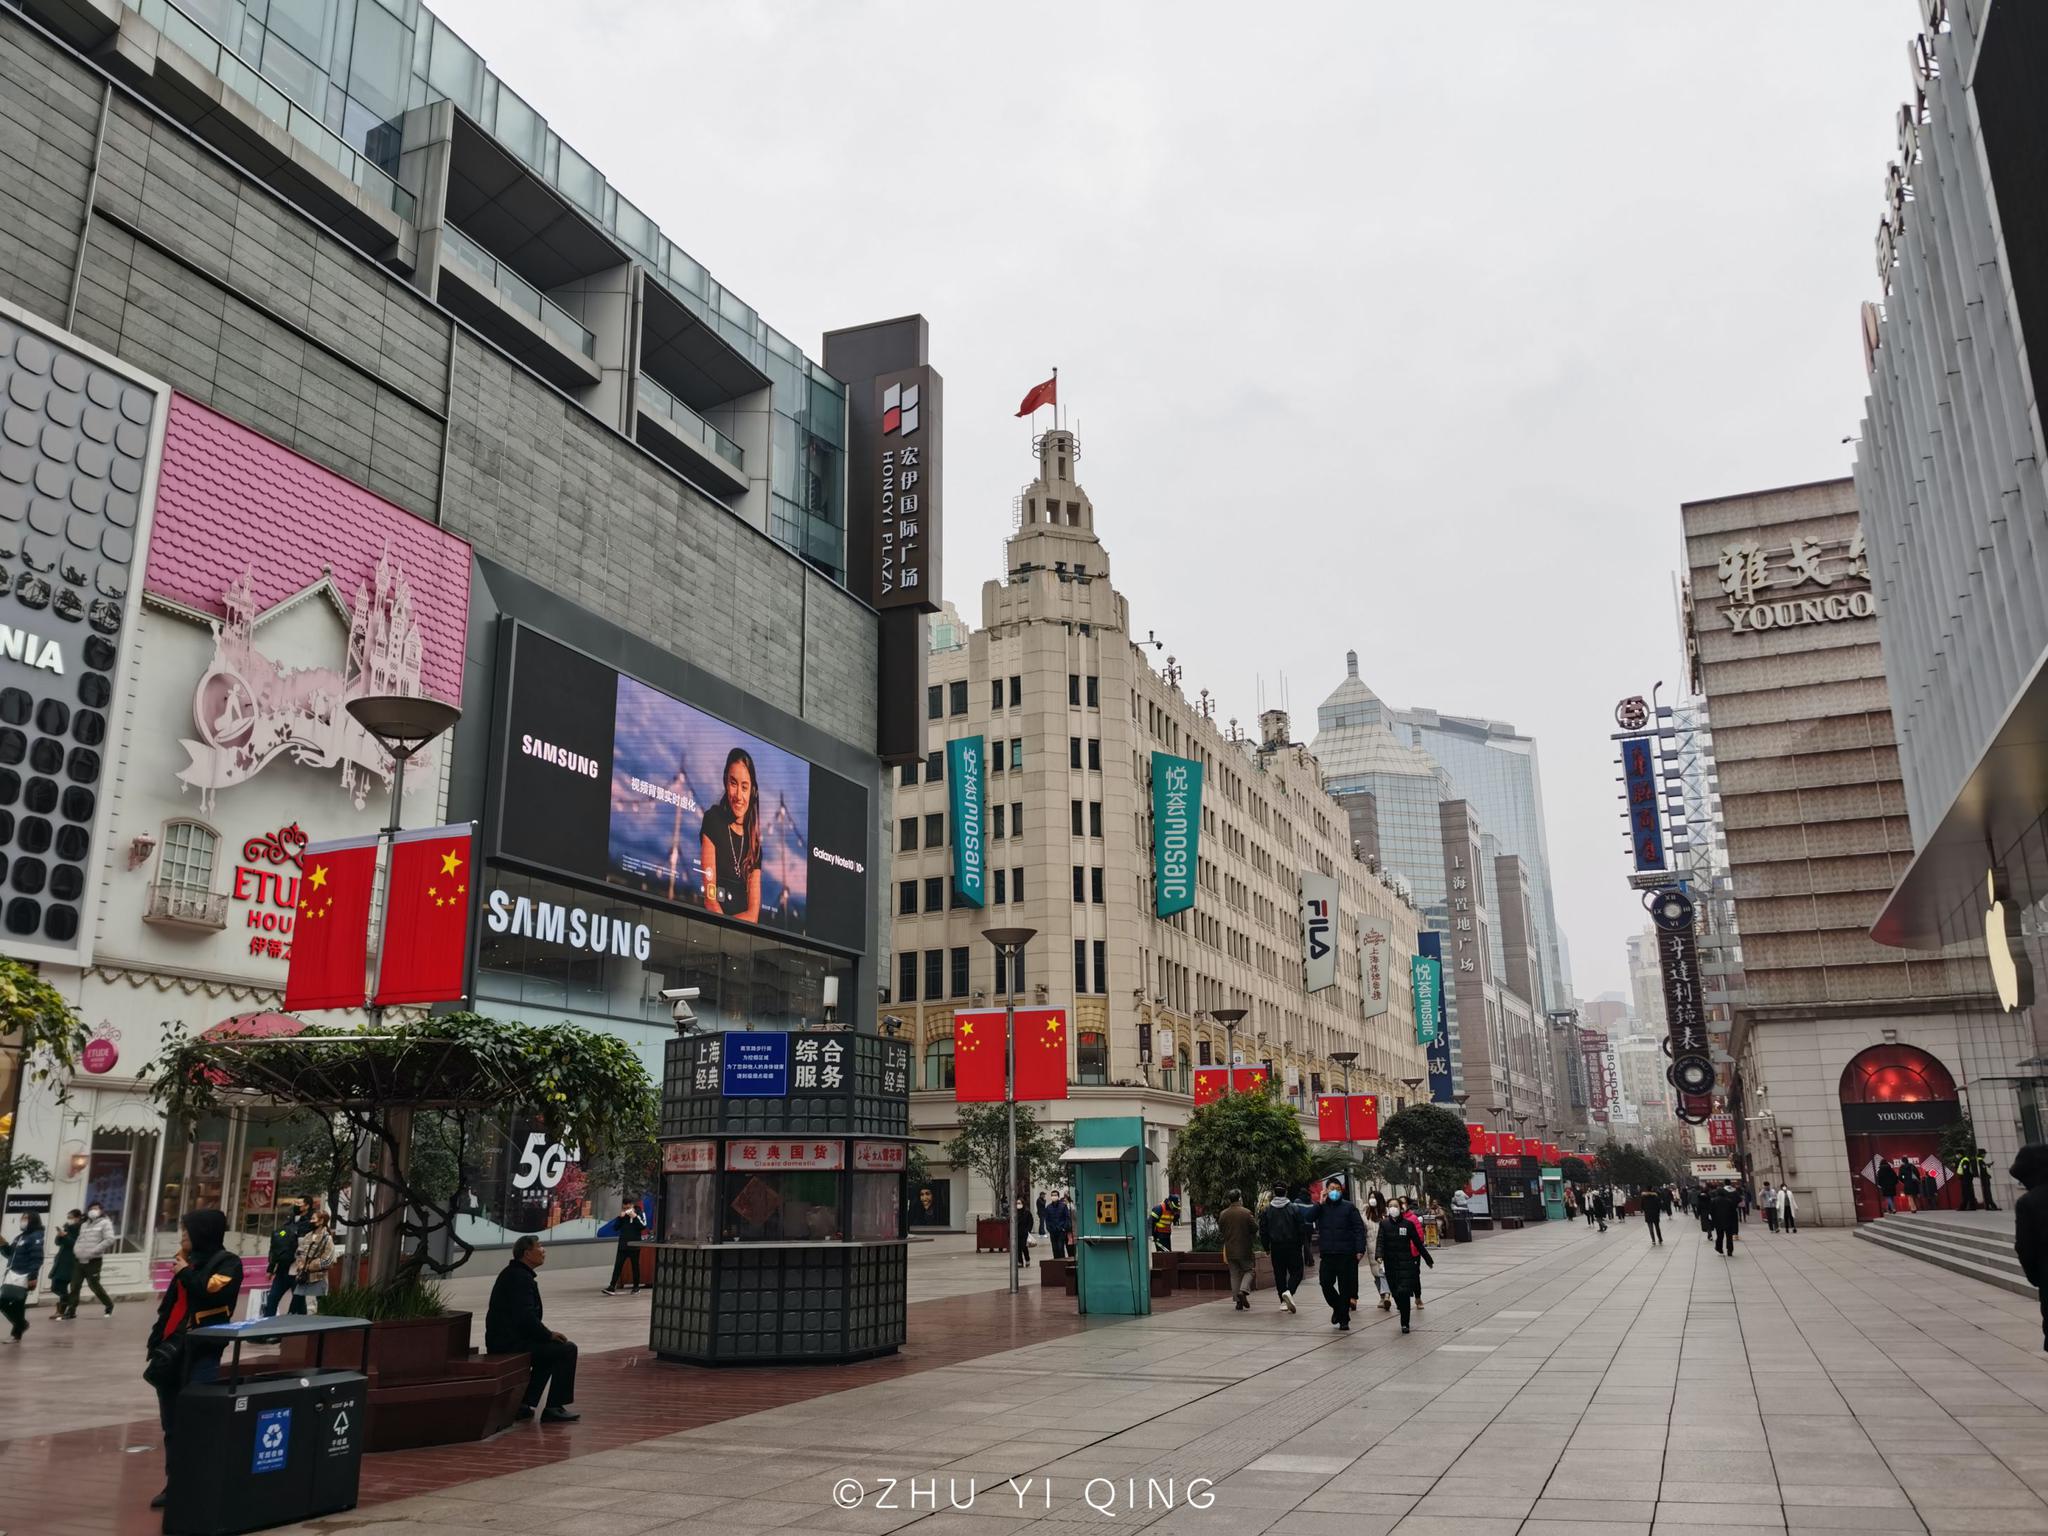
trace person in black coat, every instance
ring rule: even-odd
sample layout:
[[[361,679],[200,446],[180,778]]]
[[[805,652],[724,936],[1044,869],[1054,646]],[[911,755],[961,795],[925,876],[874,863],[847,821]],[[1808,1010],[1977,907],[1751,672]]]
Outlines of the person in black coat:
[[[1414,1223],[1405,1213],[1390,1209],[1378,1225],[1377,1251],[1390,1293],[1398,1309],[1402,1333],[1409,1333],[1411,1302],[1419,1301],[1421,1266],[1426,1263],[1433,1267],[1433,1260]]]
[[[1900,1181],[1898,1172],[1889,1161],[1880,1160],[1875,1178],[1882,1200],[1883,1212],[1888,1215],[1895,1211]]]
[[[1062,1260],[1072,1256],[1073,1211],[1062,1191],[1055,1190],[1041,1212],[1041,1220],[1049,1240],[1053,1259]]]
[[[1359,1293],[1358,1262],[1367,1250],[1368,1234],[1361,1214],[1347,1198],[1343,1185],[1333,1180],[1325,1186],[1324,1198],[1315,1208],[1313,1223],[1320,1255],[1319,1267],[1321,1290],[1331,1308],[1333,1325],[1348,1332],[1350,1314],[1356,1307]]]
[[[2048,1350],[2048,1143],[2033,1143],[2021,1149],[2011,1167],[2011,1176],[2028,1191],[2014,1203],[2014,1252],[2029,1282],[2036,1287],[2043,1320],[2044,1350]]]
[[[148,1338],[145,1377],[157,1392],[166,1463],[167,1487],[152,1500],[151,1508],[162,1508],[168,1497],[168,1476],[179,1451],[174,1438],[175,1404],[186,1384],[217,1380],[220,1360],[226,1346],[216,1341],[178,1343],[193,1329],[232,1321],[243,1278],[242,1259],[224,1246],[228,1223],[222,1210],[207,1208],[187,1212],[182,1221],[183,1236],[170,1281],[162,1297]]]
[[[1666,1209],[1665,1199],[1660,1190],[1652,1188],[1644,1191],[1640,1197],[1640,1208],[1653,1245],[1662,1245],[1661,1221]]]
[[[486,1314],[485,1347],[489,1354],[526,1352],[532,1357],[528,1387],[517,1418],[531,1420],[545,1393],[549,1404],[541,1416],[542,1423],[573,1422],[581,1417],[573,1408],[578,1346],[545,1326],[543,1305],[535,1272],[545,1262],[546,1250],[539,1237],[528,1233],[515,1240],[512,1258],[494,1283]]]
[[[29,1327],[26,1317],[27,1300],[36,1287],[45,1259],[45,1230],[40,1213],[25,1214],[21,1229],[11,1243],[0,1242],[0,1314],[11,1324],[11,1342],[19,1342]]]
[[[1019,1268],[1029,1263],[1030,1240],[1036,1225],[1033,1211],[1027,1208],[1020,1195],[1016,1200],[1013,1216],[1016,1234],[1016,1255]]]
[[[1294,1296],[1302,1281],[1308,1228],[1298,1208],[1290,1198],[1284,1185],[1276,1185],[1268,1202],[1259,1215],[1259,1235],[1272,1260],[1275,1290],[1281,1305],[1291,1313],[1296,1311]]]
[[[632,1291],[641,1291],[637,1255],[639,1242],[647,1227],[636,1202],[627,1199],[616,1222],[617,1246],[612,1277],[603,1294],[616,1295],[623,1289],[625,1280],[630,1280]]]
[[[1716,1250],[1724,1256],[1732,1256],[1735,1246],[1741,1220],[1742,1203],[1733,1183],[1725,1184],[1716,1190],[1709,1203]]]

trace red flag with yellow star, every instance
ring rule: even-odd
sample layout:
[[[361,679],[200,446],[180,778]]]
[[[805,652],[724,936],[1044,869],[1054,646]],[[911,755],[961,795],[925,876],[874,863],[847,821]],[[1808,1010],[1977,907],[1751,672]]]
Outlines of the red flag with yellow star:
[[[365,1002],[368,924],[376,878],[378,839],[374,838],[308,845],[302,853],[284,1006],[287,1011],[361,1007]]]
[[[435,1003],[464,998],[472,881],[470,827],[463,825],[401,832],[395,836],[376,1001],[380,1005]]]
[[[955,1013],[954,1057],[956,1102],[1005,1102],[1005,1010],[989,1009]],[[1067,1098],[1066,1016],[1062,1009],[1018,1009],[1015,1015],[1016,1039],[1016,1099],[1025,1102]]]
[[[1068,1056],[1065,1012],[1057,1009],[1021,1011],[1017,1013],[1016,1076],[1016,1096],[1018,1100],[1031,1102],[1064,1099],[1068,1096]]]
[[[1004,1037],[1005,1015],[1001,1010],[962,1011],[955,1015],[954,1058],[956,1102],[968,1103],[1004,1102],[1006,1050]]]

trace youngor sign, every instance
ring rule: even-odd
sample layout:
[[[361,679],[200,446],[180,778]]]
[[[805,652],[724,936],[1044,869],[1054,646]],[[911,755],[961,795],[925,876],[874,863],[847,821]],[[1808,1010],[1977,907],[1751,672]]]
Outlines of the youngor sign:
[[[128,669],[168,413],[168,388],[8,307],[0,306],[0,398],[6,401],[0,451],[0,509],[10,558],[0,590],[0,711],[11,745],[5,779],[12,784],[0,847],[11,877],[0,930],[0,952],[25,960],[89,968],[94,946],[95,891],[113,764],[121,763]]]
[[[985,739],[980,735],[952,740],[947,745],[947,773],[950,789],[953,888],[964,903],[977,909],[985,906],[986,858],[984,811]]]
[[[1198,761],[1155,751],[1152,756],[1152,776],[1155,908],[1156,915],[1166,917],[1190,909],[1194,905],[1198,871],[1200,814],[1204,767]]]
[[[1313,994],[1336,985],[1339,912],[1339,887],[1336,878],[1305,870],[1301,874],[1305,990]]]
[[[511,680],[499,755],[495,847],[503,858],[732,923],[772,928],[856,953],[866,949],[870,795],[864,786],[520,624],[506,625]]]

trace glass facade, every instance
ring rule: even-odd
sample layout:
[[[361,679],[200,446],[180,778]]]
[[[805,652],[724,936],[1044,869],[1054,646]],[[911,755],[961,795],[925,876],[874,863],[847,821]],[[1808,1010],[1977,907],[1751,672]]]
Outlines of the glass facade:
[[[417,0],[123,0],[290,133],[409,221],[415,216],[411,195],[396,183],[404,112],[446,98],[632,254],[648,274],[771,381],[772,410],[767,529],[778,542],[843,581],[845,572],[846,389],[662,233],[656,223],[547,126],[546,119],[487,68],[480,56]]]

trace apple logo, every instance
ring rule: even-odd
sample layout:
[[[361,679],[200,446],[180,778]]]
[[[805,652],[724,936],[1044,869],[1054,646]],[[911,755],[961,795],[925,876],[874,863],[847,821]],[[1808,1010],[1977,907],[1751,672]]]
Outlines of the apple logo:
[[[2034,999],[2033,969],[2021,941],[2019,915],[2011,903],[2007,878],[2003,868],[1994,866],[1987,875],[1987,909],[1985,915],[1985,933],[1988,955],[1997,993],[2003,1009],[2008,1012],[2031,1005]]]

